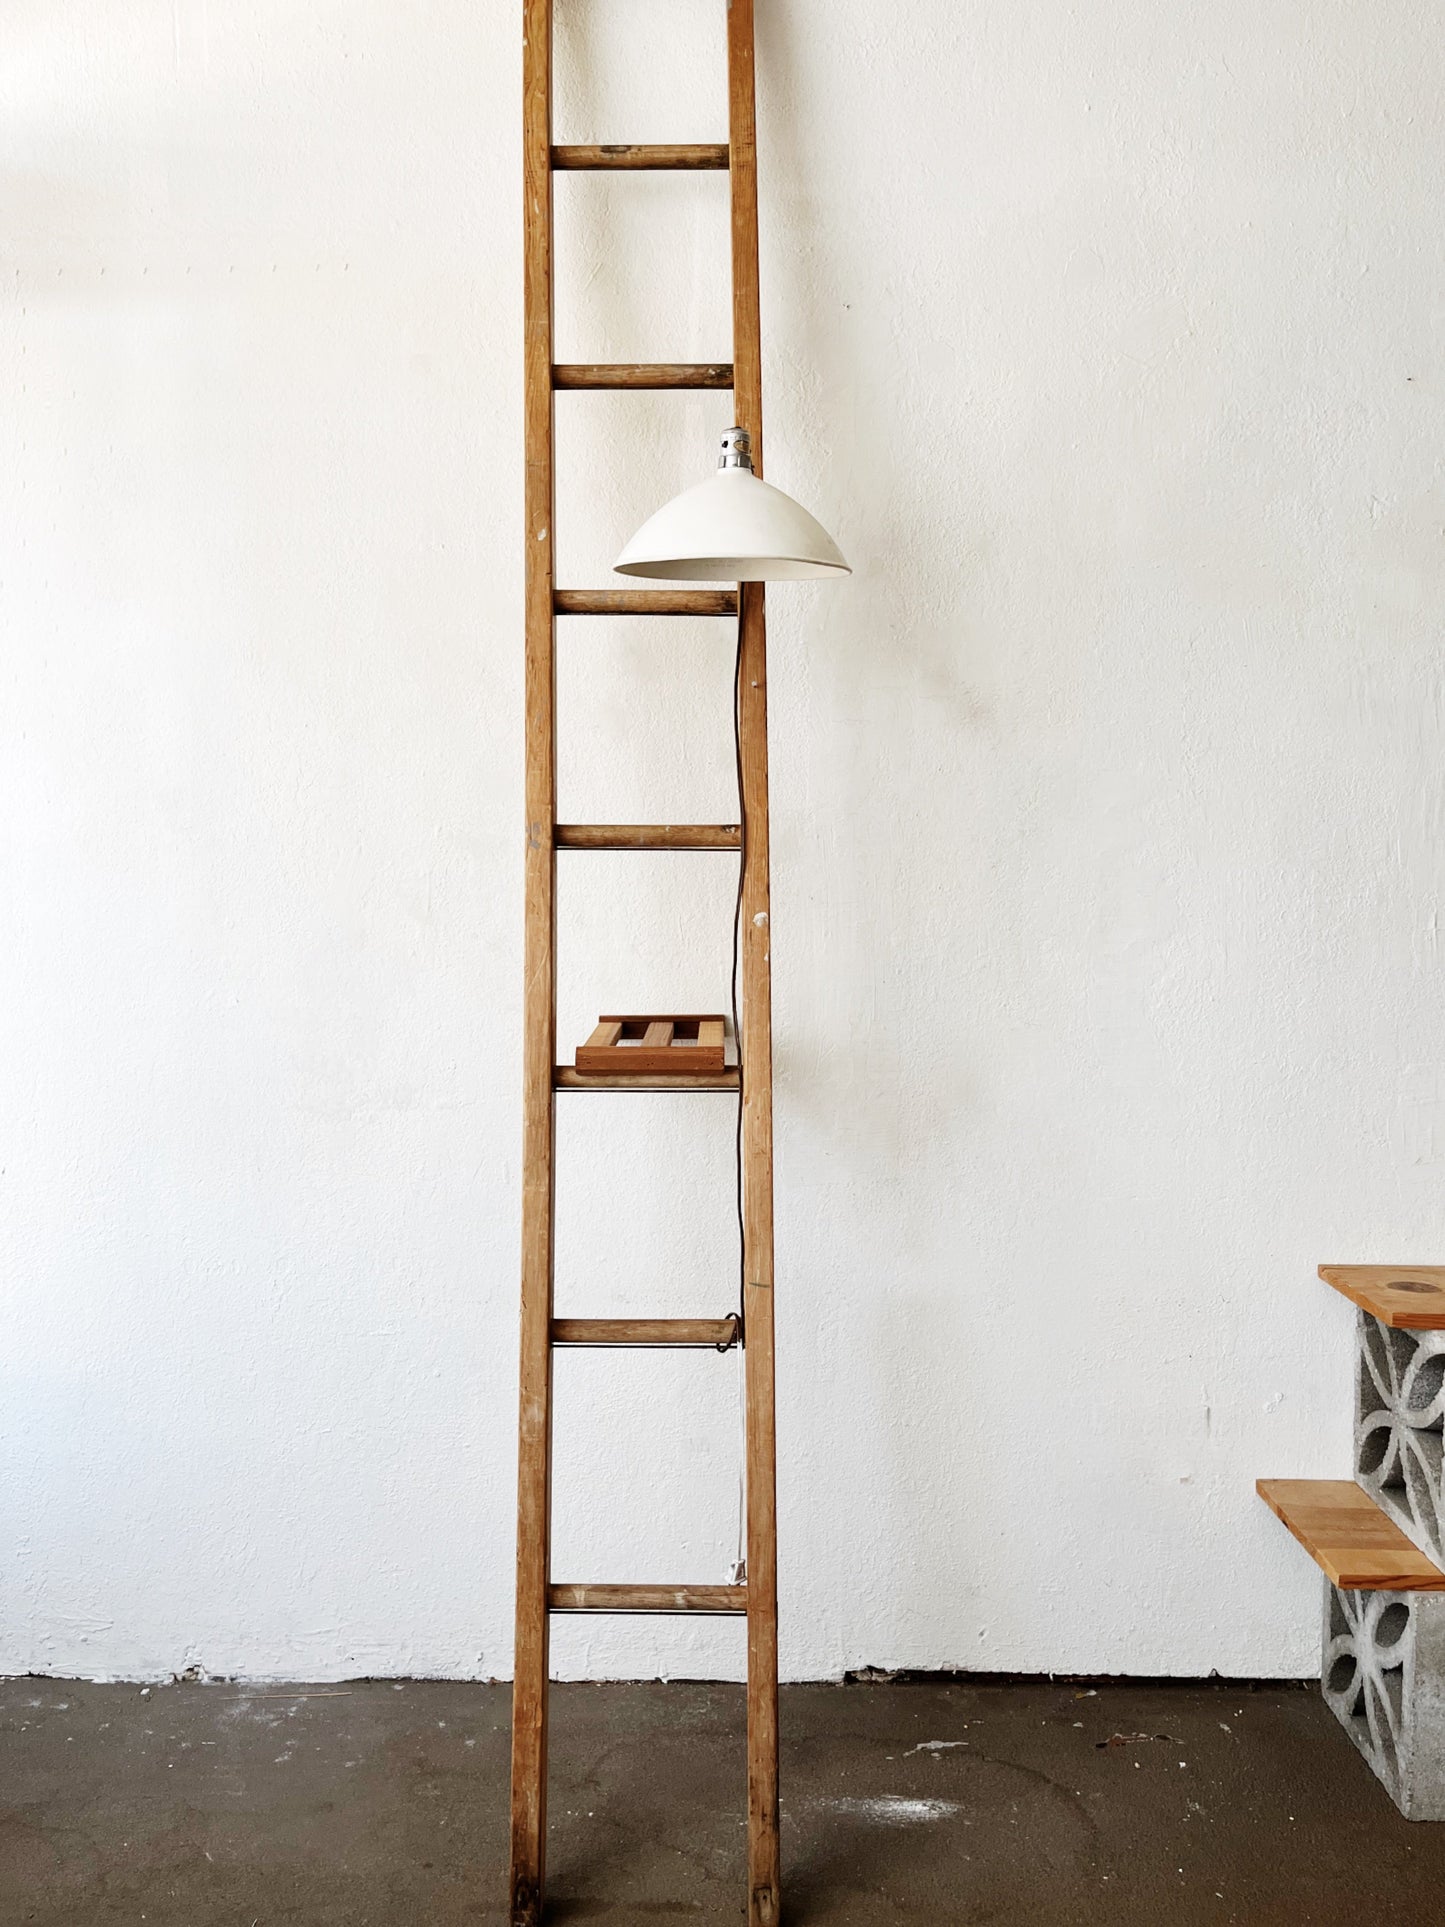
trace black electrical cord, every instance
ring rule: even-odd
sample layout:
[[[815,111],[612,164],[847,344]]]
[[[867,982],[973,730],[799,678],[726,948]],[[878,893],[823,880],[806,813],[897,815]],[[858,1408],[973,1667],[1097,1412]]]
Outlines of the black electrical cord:
[[[744,1095],[744,1066],[739,1017],[738,982],[742,912],[748,848],[748,829],[741,740],[741,719],[744,622],[741,603],[745,592],[740,584],[733,699],[734,746],[738,797],[740,856],[733,926],[731,984],[731,1009],[738,1074],[738,1100],[735,1139],[736,1208],[739,1244],[739,1311],[737,1315],[737,1339],[743,1340],[746,1275],[746,1246],[742,1144]]]

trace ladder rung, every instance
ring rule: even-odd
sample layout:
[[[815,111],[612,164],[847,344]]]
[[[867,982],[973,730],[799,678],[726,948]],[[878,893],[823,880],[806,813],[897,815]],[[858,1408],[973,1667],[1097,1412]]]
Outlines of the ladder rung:
[[[556,145],[551,150],[551,167],[559,170],[726,170],[730,165],[728,144],[708,144],[652,145],[627,143],[598,145]]]
[[[559,390],[708,390],[731,389],[733,382],[733,363],[712,364],[555,364],[552,373],[553,388]]]
[[[738,825],[639,825],[557,824],[554,830],[554,844],[558,849],[659,851],[666,850],[735,850],[740,848],[740,833]]]
[[[736,590],[708,591],[555,590],[553,600],[556,615],[609,615],[730,617],[738,614],[738,599]]]
[[[550,1326],[553,1345],[586,1346],[672,1347],[731,1347],[737,1340],[738,1321],[734,1318],[702,1320],[674,1319],[553,1319]]]
[[[745,1614],[747,1609],[747,1587],[742,1585],[602,1585],[552,1585],[547,1588],[548,1607],[554,1612],[671,1613]]]
[[[558,1065],[554,1071],[554,1088],[559,1091],[568,1090],[684,1091],[736,1091],[739,1087],[737,1069],[733,1068],[718,1072],[620,1073],[580,1073],[572,1066]]]

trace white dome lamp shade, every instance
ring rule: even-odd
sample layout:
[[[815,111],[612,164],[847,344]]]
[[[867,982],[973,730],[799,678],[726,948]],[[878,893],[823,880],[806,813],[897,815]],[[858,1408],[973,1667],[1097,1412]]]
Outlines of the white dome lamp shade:
[[[680,494],[649,518],[629,541],[613,568],[620,574],[657,579],[730,582],[798,580],[844,576],[852,572],[830,536],[798,502],[753,474],[748,431],[734,426],[724,434],[718,471],[712,478]]]

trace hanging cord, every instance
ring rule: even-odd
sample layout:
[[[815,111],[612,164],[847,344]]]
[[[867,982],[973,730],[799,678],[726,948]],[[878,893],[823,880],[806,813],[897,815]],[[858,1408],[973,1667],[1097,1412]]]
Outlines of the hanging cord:
[[[734,911],[730,986],[731,1010],[738,1074],[738,1097],[735,1136],[735,1193],[738,1234],[739,1308],[734,1324],[734,1341],[738,1346],[738,1396],[740,1433],[737,1546],[731,1581],[737,1585],[746,1581],[746,1398],[743,1350],[745,1343],[744,1317],[746,1276],[746,1239],[744,1210],[743,1143],[744,1072],[739,1013],[738,981],[740,962],[741,923],[748,850],[748,829],[741,740],[741,716],[744,627],[742,609],[743,587],[738,588],[737,646],[733,684],[733,714],[740,850],[737,891]]]
[[[745,1374],[743,1347],[738,1347],[737,1382],[739,1427],[738,1495],[737,1534],[735,1556],[730,1575],[731,1584],[745,1584],[747,1576],[746,1539],[746,1450],[747,1442]]]
[[[743,662],[743,625],[740,606],[738,625],[733,696],[734,740],[740,834],[740,856],[733,925],[730,988],[732,1021],[738,1072],[738,1099],[735,1136],[735,1191],[738,1234],[739,1292],[738,1337],[742,1337],[742,1307],[745,1303],[746,1268],[742,1146],[744,1094],[743,1087],[744,1070],[739,1017],[738,979],[740,962],[741,922],[748,851],[748,829],[744,785],[741,737],[741,682]]]

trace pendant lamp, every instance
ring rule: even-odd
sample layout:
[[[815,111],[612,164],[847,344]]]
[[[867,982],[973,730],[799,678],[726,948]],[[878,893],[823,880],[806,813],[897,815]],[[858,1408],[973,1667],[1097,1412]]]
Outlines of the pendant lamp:
[[[681,493],[647,520],[627,544],[613,568],[620,574],[658,579],[735,582],[793,580],[843,576],[852,572],[828,533],[800,504],[753,473],[748,431],[735,426],[724,433],[718,472],[710,479]]]

